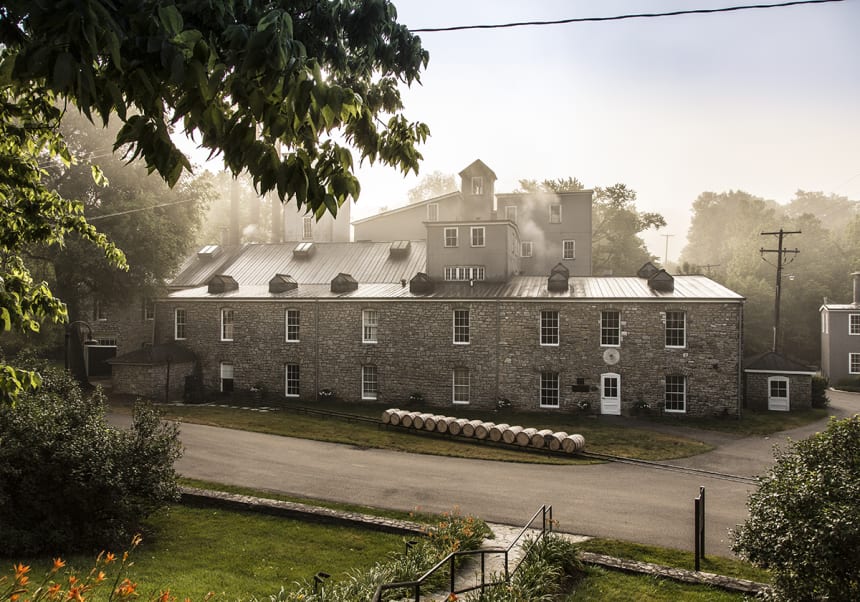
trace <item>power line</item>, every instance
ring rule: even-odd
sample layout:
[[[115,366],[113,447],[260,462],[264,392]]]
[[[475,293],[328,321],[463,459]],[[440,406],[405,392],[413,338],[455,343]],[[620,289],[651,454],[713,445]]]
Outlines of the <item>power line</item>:
[[[199,199],[194,198],[173,202],[154,205],[108,214],[95,216],[87,218],[87,222],[91,222],[108,218],[125,215],[138,212],[159,208],[173,206],[186,203],[199,201]]]
[[[788,7],[792,6],[838,2],[842,2],[845,0],[797,0],[775,4],[763,4],[745,5],[708,9],[694,9],[655,13],[644,13],[626,14],[602,17],[587,17],[542,21],[527,21],[498,24],[484,24],[410,29],[410,33],[424,33],[486,29],[515,28],[513,27],[556,25],[574,23],[616,21],[643,18],[653,18],[697,14],[708,14],[733,12],[756,9],[764,9]]]

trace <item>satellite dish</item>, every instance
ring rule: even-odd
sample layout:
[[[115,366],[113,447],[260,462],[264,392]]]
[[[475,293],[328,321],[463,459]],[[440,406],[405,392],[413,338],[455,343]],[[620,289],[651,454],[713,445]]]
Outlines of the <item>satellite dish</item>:
[[[608,365],[613,365],[617,364],[620,359],[620,353],[617,349],[613,348],[609,348],[604,351],[603,356],[604,362]]]

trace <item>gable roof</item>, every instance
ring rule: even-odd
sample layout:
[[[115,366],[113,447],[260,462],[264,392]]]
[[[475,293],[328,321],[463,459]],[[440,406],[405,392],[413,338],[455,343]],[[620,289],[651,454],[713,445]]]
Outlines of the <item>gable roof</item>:
[[[745,359],[743,363],[745,372],[764,372],[787,373],[813,374],[817,371],[809,366],[801,363],[776,352],[771,351],[755,355]]]
[[[391,246],[398,243],[386,242],[314,243],[315,252],[306,257],[295,257],[293,251],[301,242],[247,244],[228,254],[224,261],[211,261],[202,266],[197,263],[196,255],[186,263],[185,268],[167,286],[172,290],[201,287],[208,283],[214,275],[230,276],[238,283],[241,296],[243,286],[267,285],[276,274],[289,274],[298,285],[315,284],[328,284],[340,273],[349,273],[360,283],[398,283],[403,279],[408,279],[426,268],[426,241],[410,241],[407,252],[400,255],[390,253]]]
[[[384,211],[379,212],[373,215],[352,221],[351,224],[359,224],[374,220],[383,217],[411,210],[417,207],[424,206],[431,203],[436,203],[456,199],[461,200],[462,196],[460,191],[454,191],[439,196],[407,204]]]

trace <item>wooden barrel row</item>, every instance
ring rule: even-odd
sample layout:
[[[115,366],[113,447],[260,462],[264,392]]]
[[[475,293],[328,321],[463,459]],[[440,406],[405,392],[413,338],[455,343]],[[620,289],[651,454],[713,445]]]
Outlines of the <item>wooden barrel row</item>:
[[[394,408],[385,410],[382,414],[383,424],[436,432],[484,440],[540,449],[548,448],[553,451],[563,451],[567,453],[577,453],[585,450],[585,440],[582,435],[557,432],[547,429],[525,428],[520,426],[466,419]]]

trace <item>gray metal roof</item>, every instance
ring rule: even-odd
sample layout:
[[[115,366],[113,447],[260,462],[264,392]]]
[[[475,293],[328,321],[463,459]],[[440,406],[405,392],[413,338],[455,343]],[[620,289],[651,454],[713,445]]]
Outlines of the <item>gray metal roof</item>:
[[[426,267],[426,243],[422,241],[410,241],[408,252],[401,256],[392,256],[389,249],[398,242],[313,243],[312,252],[306,257],[295,257],[292,250],[302,242],[246,244],[209,261],[201,260],[195,255],[187,260],[179,274],[169,285],[170,289],[191,288],[205,285],[213,275],[219,274],[232,276],[239,284],[241,293],[245,287],[268,284],[269,280],[277,274],[290,275],[299,285],[312,284],[327,284],[340,273],[348,273],[360,282],[399,283],[403,278],[407,280]]]
[[[820,309],[826,309],[830,311],[860,311],[860,304],[836,304],[828,303],[822,305]]]
[[[425,294],[411,294],[408,284],[402,287],[398,278],[396,282],[368,283],[357,277],[359,284],[357,290],[341,293],[331,293],[330,280],[325,283],[301,284],[295,289],[281,293],[269,293],[267,283],[241,286],[238,290],[219,294],[209,294],[205,286],[171,293],[170,298],[181,299],[327,299],[344,298],[365,299],[393,299],[404,298],[427,299],[535,299],[623,301],[718,301],[741,302],[744,298],[709,278],[698,276],[674,276],[674,292],[660,292],[649,288],[646,280],[635,277],[573,277],[569,279],[569,290],[561,292],[551,292],[547,290],[547,277],[515,277],[506,282],[476,282],[472,287],[467,283],[437,283],[432,292]],[[408,281],[414,273],[403,277]]]

